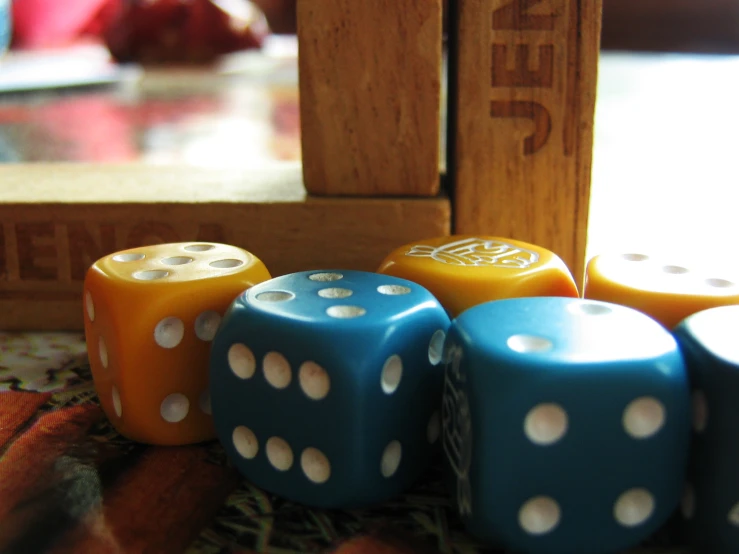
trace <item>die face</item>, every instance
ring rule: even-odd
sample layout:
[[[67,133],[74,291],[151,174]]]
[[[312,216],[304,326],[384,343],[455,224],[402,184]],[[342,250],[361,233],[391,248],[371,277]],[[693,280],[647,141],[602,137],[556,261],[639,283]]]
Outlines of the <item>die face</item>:
[[[84,291],[85,330],[92,373],[102,407],[114,426],[125,436],[137,441],[156,444],[187,444],[215,438],[208,387],[209,350],[222,316],[234,298],[252,283],[270,277],[261,262],[251,262],[241,274],[230,269],[219,279],[207,274],[194,262],[182,263],[169,270],[170,275],[155,280],[130,278],[136,272],[153,270],[134,265],[143,251],[148,261],[180,257],[188,243],[132,250],[106,257],[93,265],[86,277]],[[215,244],[222,259],[252,258],[239,249]],[[205,248],[206,244],[196,243],[197,248]]]
[[[480,513],[479,506],[473,511],[473,496],[470,472],[473,464],[473,426],[473,408],[470,403],[470,392],[468,384],[468,365],[465,354],[463,334],[454,320],[445,341],[443,358],[444,364],[444,378],[442,394],[441,420],[442,424],[442,446],[448,485],[453,501],[459,514],[467,525],[474,525],[476,520],[472,516]],[[483,539],[492,540],[496,538],[491,529],[478,535]],[[474,416],[479,417],[479,410],[475,410]],[[474,500],[478,500],[476,493]]]
[[[252,284],[260,282],[270,277],[261,261],[253,255],[245,250],[228,245],[216,243],[198,243],[187,242],[155,245],[125,250],[105,257],[97,261],[93,266],[99,271],[115,279],[121,287],[131,286],[140,291],[142,283],[148,283],[149,288],[168,288],[173,283],[185,283],[200,282],[211,279],[220,280],[235,276],[243,278],[253,273],[254,277]]]
[[[452,493],[467,527],[479,537],[530,553],[617,552],[642,541],[664,523],[680,501],[689,439],[689,397],[684,365],[674,340],[658,323],[633,310],[603,303],[561,298],[531,298],[493,302],[470,309],[454,321],[448,335],[443,410],[445,452],[464,452],[451,457]],[[464,412],[468,412],[466,427],[453,419],[465,419]],[[466,445],[450,449],[450,441]]]
[[[330,507],[362,506],[396,495],[418,478],[438,446],[439,428],[438,402],[441,391],[441,350],[449,319],[437,301],[419,285],[390,277],[358,272],[304,272],[267,281],[240,296],[232,305],[214,342],[211,358],[211,383],[214,417],[219,437],[230,457],[249,480],[271,492],[310,505]],[[332,307],[346,305],[364,309],[363,313],[350,318],[329,316]],[[310,280],[310,276],[330,274],[343,276],[335,281]],[[337,293],[319,295],[320,291],[342,288],[353,294]],[[281,462],[274,448],[278,443],[286,461]]]
[[[739,421],[739,407],[735,399],[739,396],[739,353],[735,333],[739,320],[739,306],[727,306],[703,311],[689,317],[676,327],[674,333],[681,347],[689,372],[692,390],[693,412],[693,431],[689,471],[681,510],[691,544],[702,551],[732,553],[739,551],[739,480],[736,476],[736,468],[739,461],[739,446],[734,439]]]
[[[353,329],[370,330],[379,329],[381,333],[396,320],[405,318],[407,313],[428,307],[435,310],[439,302],[424,288],[406,280],[367,272],[339,270],[322,270],[296,273],[276,278],[247,291],[245,300],[259,310],[274,316],[309,321],[312,326],[324,329],[339,328],[346,333]],[[291,301],[299,296],[297,303]]]
[[[690,338],[697,349],[694,355],[701,351],[706,351],[702,356],[707,356],[713,361],[719,360],[724,362],[723,367],[734,367],[739,366],[739,343],[736,339],[736,327],[739,322],[739,306],[734,305],[714,308],[702,311],[685,319],[676,330],[676,336],[685,339]],[[691,371],[702,371],[700,364],[691,365]]]
[[[496,237],[482,237],[467,235],[454,235],[423,240],[400,247],[387,256],[380,266],[378,272],[400,277],[419,283],[433,293],[452,316],[456,317],[466,309],[487,301],[524,296],[552,296],[575,297],[579,295],[574,279],[562,260],[549,250],[519,241]]]
[[[469,337],[469,342],[480,345],[475,354],[514,361],[525,355],[525,369],[544,371],[553,363],[560,364],[560,371],[582,373],[584,364],[599,362],[636,363],[640,360],[652,360],[666,354],[675,354],[678,345],[672,336],[648,317],[630,308],[601,302],[567,298],[539,298],[508,299],[489,303],[480,309],[470,310],[457,318],[458,325]],[[626,332],[629,339],[620,338]],[[587,365],[585,371],[592,369]]]
[[[208,384],[209,347],[215,330],[234,293],[218,289],[185,295],[171,289],[141,305],[136,318],[113,318],[90,325],[89,336],[97,336],[98,356],[90,361],[99,396],[109,418],[122,434],[140,442],[160,444],[179,444],[197,442],[215,437],[210,407]],[[88,290],[93,291],[99,288],[91,285]]]
[[[634,308],[649,315],[670,329],[692,314],[714,307],[739,303],[739,283],[724,276],[706,272],[698,268],[691,268],[652,256],[632,253],[628,254],[612,254],[596,256],[587,265],[583,294],[585,298],[610,302]]]

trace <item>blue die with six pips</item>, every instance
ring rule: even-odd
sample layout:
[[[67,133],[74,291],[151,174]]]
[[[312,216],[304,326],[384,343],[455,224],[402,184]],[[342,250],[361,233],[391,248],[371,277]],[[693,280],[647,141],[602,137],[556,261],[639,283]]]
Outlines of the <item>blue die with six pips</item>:
[[[403,279],[368,272],[324,270],[295,273],[265,281],[241,294],[226,313],[212,347],[210,381],[214,421],[219,438],[234,464],[250,482],[270,492],[307,505],[323,507],[354,507],[380,502],[401,493],[418,480],[439,449],[443,345],[450,321],[440,303],[423,287]]]

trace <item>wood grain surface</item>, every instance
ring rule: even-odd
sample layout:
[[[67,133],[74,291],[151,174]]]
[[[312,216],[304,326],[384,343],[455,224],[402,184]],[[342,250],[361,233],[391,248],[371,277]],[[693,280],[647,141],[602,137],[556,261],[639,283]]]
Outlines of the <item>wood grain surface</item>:
[[[450,6],[450,106],[448,171],[454,192],[454,226],[457,233],[506,236],[552,249],[565,260],[579,282],[582,276],[587,232],[594,111],[601,12],[601,0],[582,2],[575,0],[454,0]]]
[[[433,196],[439,191],[440,129],[440,99],[442,68],[442,0],[297,0],[302,151],[306,189],[313,194],[406,196]]]
[[[264,172],[201,170],[180,166],[43,164],[39,165],[11,165],[0,168],[0,300],[0,330],[77,330],[82,328],[81,289],[86,269],[98,258],[115,251],[141,245],[192,240],[221,242],[245,248],[263,260],[273,276],[309,269],[336,268],[374,271],[386,254],[399,245],[422,238],[450,234],[450,201],[444,197],[405,199],[379,198],[332,198],[308,197],[302,184],[299,164]]]

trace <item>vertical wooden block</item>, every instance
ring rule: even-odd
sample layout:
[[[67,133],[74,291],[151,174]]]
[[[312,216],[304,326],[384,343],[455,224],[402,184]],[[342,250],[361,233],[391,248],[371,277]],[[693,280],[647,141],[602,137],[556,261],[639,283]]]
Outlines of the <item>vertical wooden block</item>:
[[[583,276],[589,205],[594,111],[602,9],[602,0],[452,0],[450,8],[450,70],[449,177],[454,189],[455,233],[506,236],[540,245],[554,251],[564,259],[580,283]]]
[[[442,0],[298,0],[299,80],[303,170],[305,186],[310,193],[326,195],[432,196],[439,191],[441,62],[442,58]]]

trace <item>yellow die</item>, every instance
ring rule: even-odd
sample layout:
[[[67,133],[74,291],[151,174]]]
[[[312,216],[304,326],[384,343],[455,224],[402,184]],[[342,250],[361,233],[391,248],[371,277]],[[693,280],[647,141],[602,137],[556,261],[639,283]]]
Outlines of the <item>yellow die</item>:
[[[84,285],[84,316],[86,340],[94,383],[104,411],[114,426],[122,435],[140,442],[165,445],[188,444],[215,438],[208,388],[210,342],[216,333],[222,316],[236,297],[251,286],[271,278],[268,270],[260,260],[245,250],[231,246],[213,243],[176,243],[137,248],[115,253],[100,259],[88,270]]]
[[[575,297],[579,295],[575,282],[568,268],[560,258],[549,250],[523,242],[497,237],[457,235],[428,239],[404,245],[388,255],[379,267],[378,272],[407,279],[423,286],[435,295],[451,316],[455,317],[468,308],[488,301],[508,298],[544,296]]]
[[[652,317],[668,329],[672,329],[685,318],[700,311],[714,307],[739,303],[739,283],[720,276],[674,264],[656,257],[643,254],[604,254],[593,258],[587,263],[583,296],[590,299],[606,301],[634,308]]]

